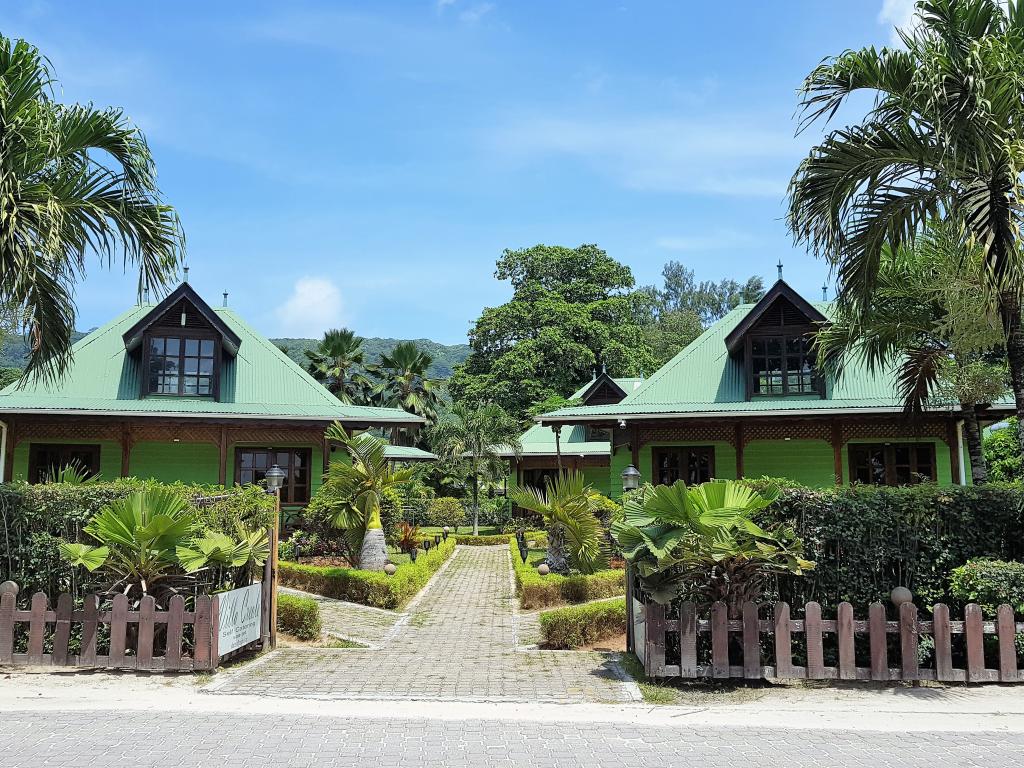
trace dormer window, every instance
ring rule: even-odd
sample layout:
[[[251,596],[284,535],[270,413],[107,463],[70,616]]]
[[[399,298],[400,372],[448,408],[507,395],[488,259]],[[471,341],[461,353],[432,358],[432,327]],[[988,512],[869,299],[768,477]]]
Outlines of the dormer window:
[[[825,396],[823,381],[816,371],[816,352],[813,345],[814,334],[827,320],[819,310],[801,297],[780,279],[730,332],[725,339],[730,355],[737,359],[742,355],[746,375],[746,391],[748,400],[758,397]]]
[[[185,336],[149,336],[146,347],[147,359],[145,369],[148,373],[148,395],[211,396],[215,393],[214,378],[216,367],[216,344],[213,338],[193,338]]]

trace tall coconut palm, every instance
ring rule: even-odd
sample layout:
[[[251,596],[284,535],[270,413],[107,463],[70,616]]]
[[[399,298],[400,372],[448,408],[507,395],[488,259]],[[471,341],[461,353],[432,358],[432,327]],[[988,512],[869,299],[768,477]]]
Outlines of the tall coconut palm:
[[[1024,335],[1021,328],[1022,266],[1019,232],[1024,113],[1024,15],[1017,0],[925,0],[917,3],[918,25],[910,32],[900,32],[905,49],[869,48],[846,52],[817,66],[802,87],[803,127],[820,120],[829,120],[855,93],[866,92],[876,99],[861,123],[830,131],[801,163],[790,184],[789,225],[795,237],[831,262],[838,272],[840,295],[852,309],[865,311],[876,288],[884,245],[895,248],[916,237],[927,220],[938,217],[961,221],[982,250],[987,298],[1000,314],[1017,413],[1024,416]]]
[[[498,480],[507,470],[507,451],[518,457],[521,450],[519,438],[522,426],[497,404],[487,403],[471,406],[464,403],[454,403],[428,431],[427,437],[432,450],[456,472],[469,478],[471,486],[473,515],[473,536],[479,535],[479,489],[482,480]]]
[[[934,222],[911,244],[883,249],[873,294],[863,305],[853,306],[841,297],[833,307],[832,322],[817,333],[816,342],[825,365],[840,377],[847,361],[862,360],[872,373],[897,367],[896,387],[908,412],[917,415],[927,406],[958,406],[963,417],[974,484],[987,481],[979,421],[979,407],[1007,394],[1006,367],[990,362],[1003,339],[999,315],[986,300],[980,265],[984,255],[976,244],[965,239],[962,228],[950,222]]]
[[[388,407],[398,407],[431,421],[435,420],[440,402],[438,383],[428,377],[428,370],[433,361],[431,356],[418,348],[415,342],[399,342],[390,353],[382,354],[379,362],[366,368],[380,380],[376,390],[378,403]]]
[[[364,361],[363,339],[347,329],[332,329],[325,332],[324,336],[313,350],[304,350],[309,362],[307,368],[311,375],[319,381],[340,400],[345,403],[362,404],[367,401],[370,388],[370,380],[359,370]]]
[[[347,453],[348,460],[331,460],[320,498],[331,509],[334,525],[345,530],[350,551],[359,555],[358,568],[366,570],[383,570],[387,562],[386,541],[380,514],[382,498],[386,490],[402,486],[414,477],[415,469],[394,469],[384,455],[386,443],[381,439],[368,434],[349,436],[341,425],[336,422],[325,432],[327,439],[339,443]]]
[[[143,135],[118,109],[54,102],[55,81],[49,64],[35,47],[0,35],[0,305],[13,311],[17,324],[27,332],[31,344],[25,374],[53,378],[63,373],[69,361],[76,314],[73,298],[75,282],[84,275],[86,254],[95,252],[107,266],[118,257],[139,269],[139,292],[145,285],[158,290],[175,278],[184,246],[176,212],[160,198],[153,160]]]

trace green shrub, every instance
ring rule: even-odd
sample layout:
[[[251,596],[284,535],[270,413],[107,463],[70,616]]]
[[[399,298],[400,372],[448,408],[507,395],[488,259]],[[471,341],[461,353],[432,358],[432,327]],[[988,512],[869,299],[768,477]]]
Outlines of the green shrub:
[[[976,603],[980,606],[985,617],[990,619],[995,618],[998,606],[1004,604],[1010,605],[1017,614],[1024,613],[1024,563],[984,559],[976,559],[954,569],[951,575],[950,583],[952,595],[963,604]]]
[[[541,635],[541,645],[548,648],[561,649],[577,648],[610,637],[620,635],[626,631],[626,607],[624,599],[616,599],[583,605],[566,607],[540,613],[539,620]]]
[[[625,572],[621,569],[602,570],[592,574],[564,576],[552,573],[542,577],[535,568],[546,558],[543,551],[531,550],[525,564],[520,556],[515,536],[508,537],[516,584],[522,609],[531,609],[548,607],[566,603],[579,603],[602,598],[619,596],[625,594]]]
[[[456,538],[459,544],[470,546],[482,546],[503,545],[508,542],[508,534],[496,534],[492,535],[473,536],[471,535],[458,535]],[[546,533],[531,531],[526,533],[527,539],[537,542],[538,547],[546,546]]]
[[[1019,440],[1019,425],[1016,417],[1008,419],[1008,427],[991,432],[985,437],[983,447],[984,457],[989,473],[989,480],[997,482],[1015,482],[1024,479],[1024,471]]]
[[[454,536],[419,556],[416,562],[398,565],[396,573],[390,576],[383,572],[336,567],[319,567],[283,561],[279,563],[280,584],[325,596],[380,608],[391,609],[399,608],[420,591],[430,578],[443,564],[452,553],[456,545]]]
[[[1024,499],[1021,487],[1003,484],[944,487],[928,484],[906,487],[859,486],[825,489],[782,486],[779,500],[764,512],[764,520],[790,522],[804,542],[804,557],[816,562],[816,568],[802,577],[780,577],[776,595],[796,606],[814,600],[827,607],[849,600],[859,612],[878,599],[886,603],[892,587],[901,584],[910,587],[920,608],[951,600],[948,589],[951,570],[975,558],[1021,559],[1023,552],[1021,503]],[[755,487],[764,481],[752,481]]]
[[[302,640],[315,640],[320,638],[322,631],[322,626],[319,605],[315,600],[311,598],[279,593],[277,600],[277,626],[279,630],[286,632]]]
[[[453,529],[466,524],[466,510],[461,500],[450,497],[441,497],[430,500],[427,504],[427,517],[430,525],[441,527],[448,526]]]

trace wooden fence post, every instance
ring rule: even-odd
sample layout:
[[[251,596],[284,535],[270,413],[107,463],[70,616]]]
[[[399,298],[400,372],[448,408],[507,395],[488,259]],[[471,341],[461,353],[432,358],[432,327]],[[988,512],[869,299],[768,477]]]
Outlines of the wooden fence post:
[[[912,602],[900,604],[899,613],[901,660],[901,672],[903,680],[917,680],[919,676],[918,647],[919,643],[918,614],[916,605]]]
[[[68,661],[68,650],[73,606],[71,594],[63,593],[58,598],[52,656],[52,663],[56,666],[65,666]]]
[[[48,605],[48,598],[43,592],[38,592],[33,595],[31,602],[31,616],[28,645],[28,658],[30,664],[41,664],[43,659],[44,638],[46,625],[45,616]]]
[[[869,607],[870,657],[871,680],[889,680],[886,617],[885,608],[880,602],[874,602]]]
[[[744,678],[749,679],[761,679],[761,659],[759,617],[758,605],[753,602],[748,602],[743,605],[743,650]]]
[[[653,602],[648,605],[647,612],[647,626],[646,630],[647,644],[645,659],[645,674],[649,677],[660,677],[664,675],[665,657],[665,605]]]
[[[184,610],[184,596],[176,595],[170,599],[167,621],[165,656],[165,668],[174,670],[181,668],[181,658]]]
[[[687,678],[697,678],[697,641],[698,631],[696,605],[692,602],[685,602],[680,606],[679,623],[680,677]]]
[[[151,669],[152,665],[154,637],[155,600],[152,596],[148,595],[143,598],[140,604],[136,654],[136,669],[146,670]]]
[[[728,611],[727,607],[723,602],[719,601],[713,604],[711,609],[712,661],[713,677],[718,678],[730,678]]]
[[[795,674],[792,663],[792,649],[790,619],[790,608],[787,602],[776,602],[774,606],[774,636],[775,658],[775,676],[780,679],[793,678]]]
[[[997,610],[997,629],[999,648],[999,678],[1001,682],[1014,682],[1018,680],[1015,640],[1015,617],[1013,608],[1005,604],[999,606]]]
[[[211,644],[211,606],[212,598],[207,595],[198,595],[195,601],[195,613],[194,634],[195,640],[193,665],[195,669],[204,670],[212,669],[211,664],[212,649]]]
[[[821,606],[816,602],[812,601],[807,603],[805,607],[805,633],[807,660],[807,679],[824,679],[823,631]]]
[[[115,668],[124,666],[125,661],[128,600],[126,595],[122,593],[115,596],[112,603],[110,630],[110,647],[108,661],[108,666]]]
[[[95,666],[97,657],[97,638],[99,597],[95,594],[89,594],[84,598],[83,610],[81,652],[79,661],[81,666]]]
[[[933,635],[935,646],[935,660],[936,680],[941,681],[951,681],[955,679],[952,663],[951,627],[948,606],[940,603],[933,606]]]
[[[11,664],[13,660],[14,617],[16,594],[12,592],[6,592],[0,593],[0,664]]]
[[[219,645],[220,603],[218,595],[212,595],[211,601],[211,669],[216,669],[219,665],[220,656]]]
[[[837,615],[837,636],[839,663],[838,675],[840,679],[849,680],[856,679],[855,639],[853,606],[848,602],[843,602],[838,606]]]
[[[983,622],[981,609],[977,604],[971,603],[966,606],[964,615],[967,658],[967,682],[976,682],[985,679],[985,667],[983,637]]]

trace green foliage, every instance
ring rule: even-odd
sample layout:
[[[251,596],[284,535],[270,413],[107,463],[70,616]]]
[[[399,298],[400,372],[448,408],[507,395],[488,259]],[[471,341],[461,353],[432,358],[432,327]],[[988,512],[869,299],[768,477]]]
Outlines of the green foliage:
[[[531,487],[509,489],[509,496],[515,504],[523,509],[537,513],[543,518],[548,535],[548,562],[553,571],[564,573],[571,567],[587,575],[606,568],[607,561],[600,522],[597,517],[583,475],[575,470],[548,480],[544,491]]]
[[[765,483],[759,493],[745,483],[725,480],[709,482],[687,488],[683,482],[646,488],[626,501],[622,519],[613,524],[612,533],[627,561],[635,568],[642,587],[654,601],[665,604],[682,597],[708,604],[721,600],[728,605],[732,616],[738,616],[743,602],[760,600],[768,576],[784,573],[801,575],[815,564],[803,558],[803,543],[790,526],[783,524],[758,524],[754,518],[765,520],[763,512],[778,496],[778,490]]]
[[[816,600],[823,605],[835,605],[844,600],[861,607],[876,601],[886,601],[893,586],[904,585],[913,590],[917,604],[924,609],[937,602],[949,602],[949,573],[956,567],[975,558],[1020,559],[1024,553],[1020,535],[1024,497],[1019,487],[992,483],[986,485],[943,488],[928,484],[905,487],[858,486],[827,489],[782,487],[777,500],[768,511],[773,520],[793,525],[804,544],[805,557],[816,561],[815,569],[801,578],[779,577],[778,596],[794,605]],[[769,481],[752,482],[756,488]]]
[[[54,467],[46,473],[43,482],[49,484],[64,484],[79,485],[97,482],[100,476],[88,474],[88,471],[76,464],[69,464],[62,467]]]
[[[611,569],[585,575],[565,576],[553,572],[541,577],[536,568],[547,558],[544,550],[529,550],[526,563],[520,558],[516,537],[512,535],[508,537],[515,579],[521,607],[528,610],[570,603],[578,603],[625,594],[625,572],[621,569]]]
[[[447,497],[432,498],[427,504],[427,515],[428,525],[442,527],[447,526],[454,530],[466,523],[466,512],[463,503],[458,499]]]
[[[4,367],[0,369],[0,390],[19,380],[23,373],[23,369],[19,367]]]
[[[302,640],[310,641],[320,639],[322,632],[322,622],[318,603],[312,598],[298,596],[280,592],[277,597],[277,626],[279,630],[292,635]]]
[[[446,379],[451,376],[456,366],[464,362],[470,351],[470,347],[465,344],[444,345],[427,339],[410,340],[421,350],[431,356],[432,361],[427,371],[428,377],[436,379]],[[308,359],[305,353],[316,349],[320,340],[302,338],[277,338],[270,341],[281,348],[300,366],[306,366]],[[362,339],[361,346],[366,364],[373,364],[379,362],[381,356],[405,340],[389,338],[367,337]],[[10,360],[17,361],[21,359],[11,355]],[[0,353],[0,363],[4,359]]]
[[[615,599],[582,605],[566,607],[542,612],[539,617],[542,647],[555,649],[571,649],[592,644],[597,641],[625,633],[627,621],[625,599]]]
[[[32,339],[25,372],[54,379],[65,371],[70,359],[75,320],[74,286],[83,275],[87,256],[97,254],[103,264],[120,257],[139,274],[139,286],[164,287],[175,277],[184,249],[176,212],[161,199],[153,159],[142,133],[116,108],[99,109],[89,104],[59,105],[53,97],[60,90],[48,60],[28,42],[0,36],[0,123],[3,127],[3,170],[0,174],[0,206],[4,212],[0,252],[0,303]]]
[[[976,603],[980,606],[985,617],[992,620],[996,617],[997,608],[1003,604],[1009,605],[1017,615],[1024,613],[1024,563],[987,559],[974,559],[954,569],[950,579],[950,592],[961,603]]]
[[[661,318],[679,313],[680,331],[688,326],[692,329],[692,318],[696,318],[698,326],[707,326],[715,322],[741,303],[756,303],[765,293],[764,280],[759,276],[751,276],[742,284],[732,279],[724,279],[716,283],[712,281],[696,281],[694,271],[675,260],[666,263],[662,271],[663,289],[652,287],[646,289],[654,298]]]
[[[984,457],[989,473],[989,479],[993,481],[1012,482],[1024,480],[1024,467],[1020,450],[1019,422],[1015,417],[1008,420],[1009,426],[998,430],[992,431],[984,438]]]
[[[431,575],[437,571],[454,551],[456,542],[453,536],[439,545],[420,555],[414,563],[403,563],[397,566],[396,574],[389,576],[384,572],[335,567],[319,567],[282,561],[279,565],[280,580],[282,585],[325,596],[380,608],[396,609],[401,607],[425,586]]]
[[[658,318],[644,329],[645,339],[651,350],[656,366],[660,368],[705,331],[699,313],[691,310],[677,310],[659,314]]]
[[[497,263],[496,278],[510,281],[513,293],[511,300],[500,306],[485,309],[470,332],[471,353],[449,382],[454,400],[469,403],[494,402],[520,421],[532,404],[574,391],[591,378],[596,367],[605,365],[612,376],[633,376],[651,373],[656,365],[645,340],[642,325],[650,316],[651,296],[635,289],[631,270],[610,257],[594,244],[575,248],[539,245],[528,249],[504,251]]]
[[[426,418],[429,423],[435,420],[440,403],[440,383],[429,377],[428,371],[432,362],[431,356],[417,347],[414,342],[399,342],[390,352],[382,354],[379,363],[367,367],[368,371],[378,379],[373,391],[374,403],[381,406],[398,408]]]
[[[332,329],[326,331],[323,338],[311,349],[304,349],[306,367],[309,373],[320,382],[343,403],[368,404],[371,399],[371,383],[361,370],[364,362],[363,339],[347,329]]]

